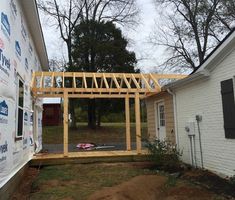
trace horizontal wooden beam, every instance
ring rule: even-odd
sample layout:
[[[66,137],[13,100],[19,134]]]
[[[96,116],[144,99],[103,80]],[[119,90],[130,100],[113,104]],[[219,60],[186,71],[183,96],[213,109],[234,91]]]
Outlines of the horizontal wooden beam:
[[[43,73],[43,76],[52,76],[52,73],[54,73],[54,76],[60,76],[62,77],[64,73],[64,77],[73,77],[73,75],[74,73],[76,77],[83,77],[83,75],[84,73],[87,78],[89,77],[89,78],[93,77],[93,74],[95,74],[96,78],[102,78],[103,74],[103,73],[82,72],[44,72],[46,71],[40,72],[34,72],[35,76],[41,76]],[[153,78],[162,79],[181,79],[187,77],[187,75],[175,74],[151,74],[155,77]],[[111,78],[113,74],[114,74],[116,78],[121,78],[123,77],[123,73],[104,73],[106,77],[107,78]],[[133,74],[135,78],[141,78],[141,74],[129,73],[125,73],[125,77],[127,78],[131,78]],[[148,78],[149,76],[149,74],[142,74],[144,77]]]
[[[161,79],[178,79],[185,78],[187,75],[171,74],[146,74],[124,73],[101,73],[79,72],[34,72],[32,78],[31,86],[34,96],[48,97],[49,94],[56,95],[60,95],[66,93],[78,93],[74,95],[81,95],[84,93],[85,97],[95,94],[95,98],[98,98],[98,95],[102,95],[101,96],[109,94],[111,96],[108,98],[120,98],[116,95],[132,95],[138,93],[145,96],[155,94],[161,91],[161,88],[158,82]],[[43,83],[47,78],[51,78],[51,84],[46,86]],[[82,84],[76,84],[76,80],[82,81]],[[58,79],[63,81],[59,84],[56,83]],[[91,78],[93,84],[88,84],[88,82]],[[65,84],[65,81],[71,82],[70,87],[69,84]],[[39,85],[35,83],[39,81]],[[112,85],[114,81],[115,86]]]
[[[127,95],[125,94],[110,94],[112,95],[108,94],[68,94],[68,98],[89,98],[87,99],[102,98],[100,99],[104,98],[109,99],[115,98],[118,99],[122,99],[126,98]],[[62,94],[37,94],[37,97],[42,98],[47,98],[45,97],[52,98],[63,98],[64,95]],[[129,98],[135,98],[135,95],[133,94],[128,95]],[[140,93],[140,98],[143,99],[145,98],[145,95],[143,94],[141,95]]]
[[[123,89],[112,88],[106,89],[108,88],[99,88],[95,90],[92,88],[51,88],[47,87],[49,88],[33,88],[32,91],[40,93],[43,92],[61,92],[65,91],[70,92],[98,92],[102,93],[109,92],[113,93],[117,92],[124,93],[136,93],[134,92],[144,93],[146,92],[146,89],[135,89],[121,88]],[[149,90],[147,90],[147,92],[155,92],[155,90],[153,89]]]

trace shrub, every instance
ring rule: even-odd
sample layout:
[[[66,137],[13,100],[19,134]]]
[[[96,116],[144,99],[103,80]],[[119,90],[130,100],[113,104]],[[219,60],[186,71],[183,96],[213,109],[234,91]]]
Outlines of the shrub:
[[[230,177],[229,181],[231,185],[235,186],[235,175],[231,177]]]
[[[182,152],[176,148],[178,147],[169,141],[161,141],[157,139],[153,141],[145,140],[144,139],[147,148],[148,148],[150,159],[151,160],[159,167],[165,170],[170,171],[177,171],[180,167],[180,162],[179,158],[182,154]]]

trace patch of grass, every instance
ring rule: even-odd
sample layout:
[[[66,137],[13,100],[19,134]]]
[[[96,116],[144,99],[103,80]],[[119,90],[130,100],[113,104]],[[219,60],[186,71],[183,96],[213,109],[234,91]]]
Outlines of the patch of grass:
[[[62,199],[64,198],[82,200],[86,199],[89,195],[103,187],[111,187],[118,184],[128,180],[133,177],[140,175],[147,174],[154,174],[149,170],[147,170],[130,166],[119,164],[121,165],[88,164],[84,165],[68,165],[50,166],[42,168],[36,180],[34,181],[33,186],[34,187],[33,192],[29,198],[33,200],[50,199]]]
[[[167,181],[165,185],[167,187],[172,187],[176,186],[177,182],[177,178],[174,176],[169,175]]]
[[[85,123],[80,123],[79,122],[78,127],[76,130],[72,129],[69,130],[69,143],[72,144],[76,144],[80,142],[91,142],[99,144],[107,143],[124,142],[126,137],[125,132],[125,123],[103,123],[101,127],[96,129],[96,130],[89,129]],[[49,126],[47,127],[43,127],[43,144],[63,144],[63,126]],[[131,138],[134,143],[136,137],[135,134],[135,125],[133,122],[131,125]],[[147,127],[146,123],[142,123],[142,137],[146,139],[147,133]]]

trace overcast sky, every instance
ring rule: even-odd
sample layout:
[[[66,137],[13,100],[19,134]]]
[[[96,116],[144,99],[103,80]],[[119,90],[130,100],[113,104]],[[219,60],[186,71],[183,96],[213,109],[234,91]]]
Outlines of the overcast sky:
[[[138,5],[140,10],[140,22],[139,26],[135,28],[135,30],[128,29],[124,27],[122,27],[123,32],[126,37],[130,40],[129,46],[130,50],[133,50],[136,54],[137,59],[139,60],[138,65],[141,68],[142,72],[147,72],[154,71],[156,66],[161,62],[161,58],[164,52],[162,48],[155,48],[149,43],[148,39],[150,34],[153,30],[154,26],[154,21],[157,20],[157,17],[154,5],[152,0],[137,0]],[[51,27],[49,21],[48,17],[43,16],[41,12],[40,15],[41,19],[48,55],[50,59],[54,57],[59,58],[63,58],[61,57],[67,58],[66,49],[65,45],[60,37],[59,31],[54,28],[56,27]]]

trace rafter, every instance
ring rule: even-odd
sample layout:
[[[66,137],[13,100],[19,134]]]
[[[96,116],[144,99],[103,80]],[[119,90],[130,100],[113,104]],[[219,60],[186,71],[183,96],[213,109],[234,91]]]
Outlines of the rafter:
[[[131,87],[127,79],[125,74],[123,74],[123,79],[128,89],[131,89]]]
[[[119,90],[120,88],[120,86],[114,74],[112,74],[112,79],[113,79],[117,89]]]
[[[186,77],[185,75],[171,74],[141,74],[119,73],[98,73],[76,72],[35,72],[32,77],[31,87],[34,95],[40,97],[58,97],[62,95],[66,92],[69,98],[81,97],[82,98],[101,98],[105,97],[110,98],[124,98],[127,94],[130,98],[134,98],[134,97],[137,92],[142,99],[145,96],[152,95],[157,93],[161,91],[161,88],[158,82],[160,78],[161,79],[180,79]],[[43,81],[45,77],[51,78],[51,83],[49,87],[44,87]],[[55,84],[55,77],[62,80],[62,84],[57,86]],[[82,80],[81,84],[76,85],[76,80]],[[66,84],[65,88],[65,77],[67,81],[71,81],[71,84]],[[36,80],[40,80],[39,84],[35,84]],[[92,80],[91,84],[88,84],[88,80]],[[69,87],[66,85],[70,85]]]
[[[140,89],[140,86],[136,80],[135,75],[134,77],[133,73],[131,77],[137,89]]]
[[[109,89],[109,86],[106,78],[104,72],[103,74],[103,78],[105,85],[106,89]]]
[[[98,86],[96,78],[95,73],[93,73],[92,77],[94,81],[95,87],[97,90],[98,88]]]

